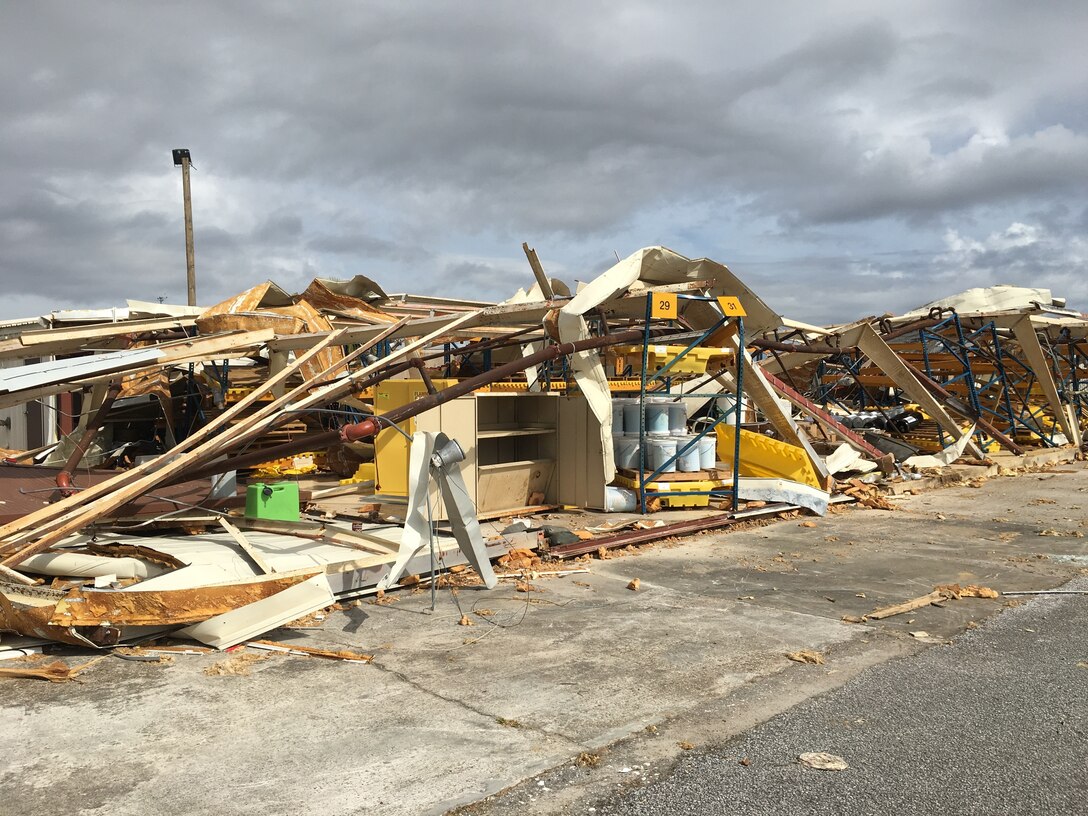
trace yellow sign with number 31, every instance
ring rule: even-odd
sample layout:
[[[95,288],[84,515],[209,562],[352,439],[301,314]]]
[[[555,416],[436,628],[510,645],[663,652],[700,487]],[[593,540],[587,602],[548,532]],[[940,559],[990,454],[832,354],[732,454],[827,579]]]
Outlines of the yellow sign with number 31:
[[[725,296],[716,298],[724,315],[731,318],[746,316],[746,311],[737,297]]]

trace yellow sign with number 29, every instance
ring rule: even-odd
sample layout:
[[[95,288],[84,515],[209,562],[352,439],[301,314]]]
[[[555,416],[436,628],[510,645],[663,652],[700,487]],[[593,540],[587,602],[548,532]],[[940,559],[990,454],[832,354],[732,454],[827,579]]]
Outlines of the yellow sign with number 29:
[[[653,293],[651,296],[651,317],[662,319],[676,319],[678,315],[677,300],[677,295],[674,293]]]

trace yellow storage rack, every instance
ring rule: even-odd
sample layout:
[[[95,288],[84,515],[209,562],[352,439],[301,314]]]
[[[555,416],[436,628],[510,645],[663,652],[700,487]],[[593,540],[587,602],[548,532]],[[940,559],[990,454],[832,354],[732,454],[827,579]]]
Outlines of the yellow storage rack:
[[[657,373],[671,364],[670,371],[674,374],[680,375],[705,374],[713,361],[733,355],[731,349],[715,347],[701,347],[689,348],[678,345],[649,345],[646,349],[646,371],[651,374]],[[621,345],[613,347],[615,354],[625,359],[625,363],[621,367],[625,369],[629,358],[633,370],[638,371],[642,365],[643,347],[639,345]]]

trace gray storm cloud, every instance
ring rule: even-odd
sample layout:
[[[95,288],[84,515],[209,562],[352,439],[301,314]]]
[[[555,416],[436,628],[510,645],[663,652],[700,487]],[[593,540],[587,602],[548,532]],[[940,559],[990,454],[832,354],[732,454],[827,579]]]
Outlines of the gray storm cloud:
[[[803,319],[830,320],[930,301],[961,280],[1047,285],[1088,303],[1083,246],[1088,170],[1088,58],[1077,38],[1088,22],[1088,6],[1056,2],[1043,15],[1013,3],[813,4],[693,4],[665,11],[656,4],[526,4],[43,3],[6,5],[0,30],[0,167],[0,271],[12,295],[0,308],[4,315],[163,296],[176,303],[185,298],[179,183],[168,156],[172,146],[193,149],[199,290],[206,303],[269,277],[290,288],[315,275],[373,274],[393,289],[500,298],[516,287],[520,240],[530,239],[555,268],[585,280],[613,254],[656,243],[725,261],[782,308]],[[994,239],[1018,223],[1034,230],[1035,240],[1014,246]],[[831,281],[851,284],[837,300],[804,294]]]

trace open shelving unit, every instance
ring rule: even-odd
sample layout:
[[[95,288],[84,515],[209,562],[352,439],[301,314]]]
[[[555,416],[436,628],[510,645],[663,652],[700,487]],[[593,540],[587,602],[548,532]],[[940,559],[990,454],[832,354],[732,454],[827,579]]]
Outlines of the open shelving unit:
[[[555,504],[557,493],[555,475],[556,471],[558,424],[558,396],[551,394],[518,394],[481,392],[474,395],[476,419],[476,475],[478,512],[485,514],[535,504]]]
[[[716,434],[716,427],[731,418],[735,429],[734,442],[731,495],[733,512],[738,510],[739,467],[742,414],[743,409],[744,345],[743,310],[734,298],[729,308],[737,313],[735,317],[728,314],[720,299],[708,296],[680,294],[674,295],[677,300],[717,302],[722,310],[721,318],[704,331],[693,338],[688,345],[656,371],[650,372],[651,327],[654,316],[654,298],[660,295],[647,294],[642,352],[641,386],[639,392],[640,411],[638,487],[639,511],[646,514],[647,486],[655,481],[667,468],[708,434]],[[702,345],[730,322],[734,323],[737,335],[737,345],[735,381],[736,393],[733,409],[714,418],[662,465],[653,470],[647,467],[646,401],[648,389],[660,381],[664,381],[664,390],[653,390],[652,396],[665,395],[671,393],[672,373],[686,356]],[[681,490],[676,482],[676,487],[672,489],[653,488],[651,495],[661,496],[726,495],[725,490]],[[684,391],[683,399],[720,398],[722,393],[701,393]],[[673,318],[677,317],[673,308]]]

